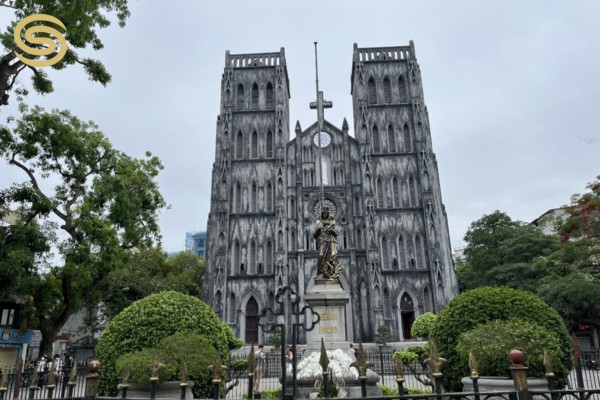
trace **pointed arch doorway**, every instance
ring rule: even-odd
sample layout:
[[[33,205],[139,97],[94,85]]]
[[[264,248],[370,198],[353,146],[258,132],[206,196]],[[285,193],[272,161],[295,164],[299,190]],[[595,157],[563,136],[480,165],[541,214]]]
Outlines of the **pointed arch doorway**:
[[[248,301],[246,306],[245,315],[245,339],[246,343],[251,344],[258,344],[258,304],[254,297],[251,297]]]
[[[414,305],[413,301],[411,297],[408,293],[404,293],[401,298],[400,305],[401,322],[402,330],[402,336],[404,340],[412,339],[411,332],[412,325],[415,319]]]

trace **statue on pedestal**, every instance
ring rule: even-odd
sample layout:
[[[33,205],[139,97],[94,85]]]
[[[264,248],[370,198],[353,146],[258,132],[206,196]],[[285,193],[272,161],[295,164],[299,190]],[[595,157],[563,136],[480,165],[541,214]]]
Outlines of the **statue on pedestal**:
[[[328,207],[323,207],[320,218],[317,220],[313,237],[315,238],[319,255],[317,266],[317,280],[337,281],[342,269],[337,259],[338,252],[337,245],[337,233],[335,229],[335,222],[334,217],[330,216]]]

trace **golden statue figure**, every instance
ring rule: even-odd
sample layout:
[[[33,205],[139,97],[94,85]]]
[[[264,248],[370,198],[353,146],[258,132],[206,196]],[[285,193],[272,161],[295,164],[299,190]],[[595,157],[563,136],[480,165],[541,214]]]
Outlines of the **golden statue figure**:
[[[338,252],[337,245],[337,233],[335,229],[335,219],[330,215],[328,207],[323,207],[320,218],[317,221],[313,237],[316,241],[317,247],[319,254],[317,266],[317,280],[337,280],[341,271],[341,267],[337,259]]]

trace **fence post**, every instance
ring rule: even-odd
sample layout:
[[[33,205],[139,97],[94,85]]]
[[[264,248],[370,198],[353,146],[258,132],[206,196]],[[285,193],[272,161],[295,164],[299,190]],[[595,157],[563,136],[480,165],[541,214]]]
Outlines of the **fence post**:
[[[35,392],[39,389],[38,384],[39,378],[38,374],[37,365],[34,370],[29,388],[29,399],[31,400],[35,398]]]
[[[86,375],[85,392],[85,397],[90,398],[94,398],[97,396],[99,376],[98,372],[101,366],[100,362],[96,360],[93,360],[88,363],[88,374]]]
[[[1,375],[0,386],[0,400],[3,400],[8,389],[7,387],[8,377],[8,371],[7,369],[3,371],[0,371]]]
[[[478,381],[479,377],[477,367],[477,361],[473,353],[471,351],[469,354],[469,362],[468,362],[470,370],[470,378],[472,381],[473,389],[475,400],[480,400]]]
[[[362,345],[361,342],[356,352],[356,360],[349,367],[355,367],[358,371],[359,376],[358,379],[361,385],[361,394],[363,398],[367,396],[367,389],[366,385],[367,377],[367,369],[373,366],[373,364],[367,360],[367,357]],[[383,381],[383,374],[382,376],[382,383]],[[320,356],[323,357],[323,354]]]
[[[251,400],[253,399],[253,394],[254,376],[256,360],[255,355],[254,348],[254,344],[251,344],[250,353],[248,357],[248,398]]]
[[[528,367],[523,365],[524,355],[522,351],[514,349],[509,352],[509,359],[511,363],[510,369],[512,373],[515,389],[517,392],[519,400],[529,400],[530,396],[528,391],[527,376]]]
[[[442,376],[441,369],[441,365],[447,360],[441,357],[440,357],[438,352],[434,341],[430,339],[429,344],[430,350],[430,354],[429,358],[424,361],[428,364],[432,371],[432,377],[434,382],[434,386],[437,399],[440,400],[442,397],[442,390],[440,381]]]
[[[222,365],[220,355],[218,353],[214,356],[213,364],[208,367],[208,370],[212,372],[212,377],[211,381],[213,386],[213,400],[218,400],[219,394],[219,386],[222,381],[221,377],[224,370],[225,366]]]
[[[183,400],[186,398],[189,376],[187,364],[184,361],[181,366],[180,375],[180,388],[181,390],[180,395],[180,399]]]
[[[400,396],[400,399],[402,399],[404,392],[404,390],[403,385],[405,380],[403,372],[403,365],[402,361],[399,357],[395,358],[396,381],[398,387],[398,391]]]
[[[52,361],[50,368],[48,380],[48,382],[46,386],[47,390],[47,397],[48,399],[52,399],[54,390],[56,387],[55,380],[56,382],[55,361]]]
[[[75,387],[77,380],[77,365],[75,361],[74,360],[71,364],[71,368],[67,383],[68,389],[68,398],[72,398],[73,396],[74,387]]]

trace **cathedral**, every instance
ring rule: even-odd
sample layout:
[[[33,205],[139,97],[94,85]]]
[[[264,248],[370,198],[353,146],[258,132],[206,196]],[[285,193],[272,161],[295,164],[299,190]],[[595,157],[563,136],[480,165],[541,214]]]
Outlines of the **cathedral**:
[[[232,54],[227,50],[221,88],[220,114],[217,119],[215,160],[212,172],[211,201],[206,244],[206,267],[202,281],[202,297],[215,311],[247,344],[264,342],[266,335],[259,326],[259,315],[267,307],[275,308],[275,295],[281,287],[290,286],[299,294],[300,302],[314,284],[318,254],[313,234],[320,211],[321,187],[325,204],[336,221],[339,261],[343,268],[339,283],[351,297],[346,307],[346,338],[351,341],[373,342],[379,326],[388,326],[397,341],[411,340],[410,328],[415,318],[425,312],[437,312],[459,291],[452,259],[446,211],[442,201],[437,162],[433,152],[427,109],[425,105],[420,71],[412,40],[408,46],[361,48],[354,44],[351,74],[354,132],[350,132],[346,119],[339,127],[326,120],[303,129],[298,121],[290,131],[289,103],[290,89],[284,48],[272,53]]]

